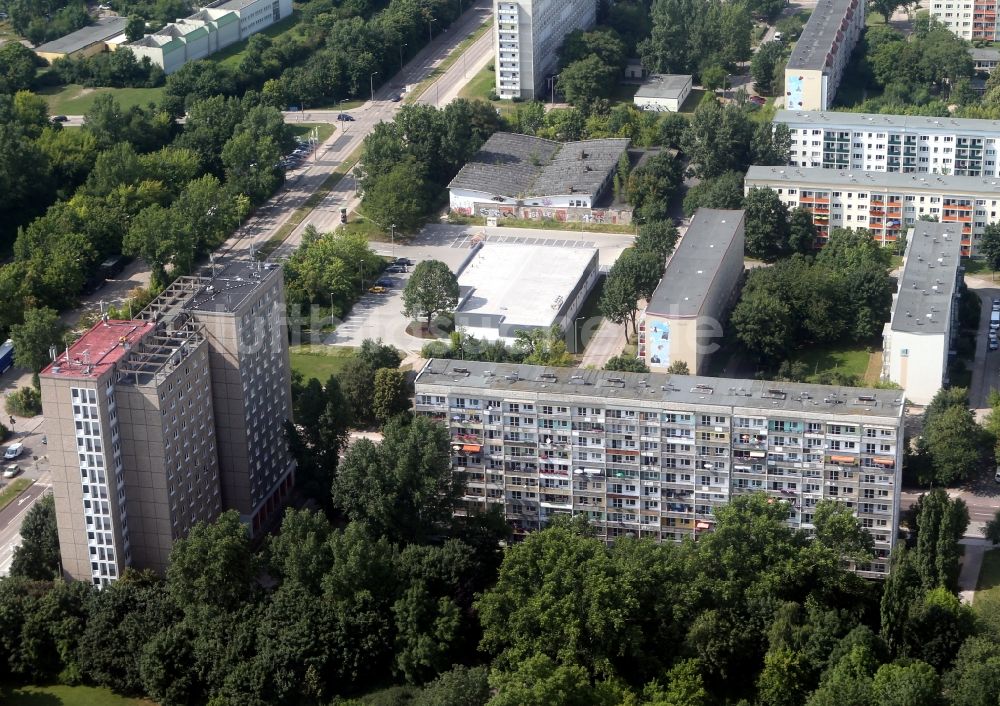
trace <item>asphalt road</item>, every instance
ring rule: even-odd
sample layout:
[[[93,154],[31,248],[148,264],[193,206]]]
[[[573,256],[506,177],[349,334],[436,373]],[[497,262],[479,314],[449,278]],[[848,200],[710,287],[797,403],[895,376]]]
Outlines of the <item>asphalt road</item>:
[[[9,572],[15,547],[20,545],[20,527],[25,515],[28,511],[43,494],[49,491],[50,485],[37,482],[26,490],[15,500],[0,512],[0,576],[6,576]]]

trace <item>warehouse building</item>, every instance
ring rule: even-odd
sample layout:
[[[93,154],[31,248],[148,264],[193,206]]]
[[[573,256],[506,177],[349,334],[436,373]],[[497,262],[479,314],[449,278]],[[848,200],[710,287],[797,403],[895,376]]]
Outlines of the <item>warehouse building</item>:
[[[745,177],[745,191],[755,188],[772,188],[788,208],[804,207],[811,211],[822,243],[832,227],[867,228],[881,245],[891,246],[924,215],[954,225],[960,232],[963,256],[975,256],[977,243],[986,226],[1000,220],[1000,179],[962,176],[926,175],[812,168],[751,166]]]
[[[128,18],[122,17],[103,17],[97,19],[91,24],[57,39],[38,46],[34,50],[38,56],[50,62],[64,58],[82,58],[94,55],[108,50],[110,40],[124,33]]]
[[[885,577],[899,519],[904,407],[901,391],[659,374],[647,374],[432,359],[420,370],[415,383],[415,412],[442,421],[451,432],[453,469],[466,483],[461,514],[501,508],[516,537],[545,526],[556,514],[584,515],[604,540],[632,536],[667,542],[697,537],[714,529],[716,510],[740,494],[761,493],[788,504],[788,525],[811,531],[816,504],[832,499],[848,507],[874,539],[876,559],[853,568],[864,576]]]
[[[796,110],[826,110],[831,106],[853,50],[865,26],[865,0],[821,0],[812,12],[792,52],[785,69],[785,107]]]
[[[597,2],[593,0],[493,0],[494,28],[494,55],[496,59],[496,94],[502,99],[543,100],[554,93],[555,74],[559,66],[558,51],[567,35],[576,30],[590,29],[596,22]]]
[[[594,248],[488,243],[479,248],[457,276],[461,294],[455,313],[455,326],[482,340],[502,340],[512,344],[518,331],[546,329],[558,324],[566,333],[572,330],[576,316],[599,277],[598,251]]]
[[[459,214],[492,218],[513,218],[585,222],[631,223],[631,209],[613,207],[613,179],[620,159],[627,151],[629,140],[621,138],[599,139],[562,143],[531,136],[509,133],[495,133],[449,183],[450,209]]]
[[[907,401],[926,406],[946,382],[949,357],[958,328],[958,304],[963,282],[963,270],[960,265],[961,238],[957,224],[918,222],[908,232],[903,269],[893,301],[891,319],[885,326],[883,334],[883,379],[894,382],[903,387]]]
[[[1000,121],[963,118],[866,114],[826,111],[805,112],[784,110],[776,113],[774,123],[788,125],[791,140],[790,161],[793,166],[910,173],[936,173],[960,176],[997,176],[1000,144]]]
[[[692,89],[692,75],[685,75],[652,74],[644,80],[636,92],[633,100],[635,105],[642,110],[658,112],[679,112]]]
[[[721,325],[738,294],[744,268],[744,213],[740,210],[701,209],[696,211],[687,230],[667,263],[663,277],[648,303],[639,326],[639,356],[655,372],[665,372],[672,363],[684,362],[692,374],[702,374],[721,336]]]

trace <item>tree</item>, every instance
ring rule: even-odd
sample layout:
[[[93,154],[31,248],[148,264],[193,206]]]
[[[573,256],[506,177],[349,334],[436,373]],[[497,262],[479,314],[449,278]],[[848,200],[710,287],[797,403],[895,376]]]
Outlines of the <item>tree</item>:
[[[712,178],[702,180],[688,190],[683,203],[684,216],[690,217],[700,208],[725,209],[740,209],[743,205],[743,175],[737,172],[729,171]]]
[[[402,359],[396,349],[378,339],[365,339],[359,349],[347,364],[339,376],[340,388],[352,412],[353,420],[357,422],[371,422],[376,419],[373,406],[376,374],[379,369],[397,369]]]
[[[674,249],[678,239],[678,231],[672,220],[659,220],[642,223],[639,227],[633,246],[636,251],[642,253],[653,253],[657,255],[661,272],[667,259]]]
[[[914,554],[907,549],[906,545],[901,543],[896,546],[890,558],[890,571],[885,583],[880,606],[881,636],[892,653],[900,654],[904,648],[905,633],[910,607],[919,595],[921,586],[920,577],[917,571]]]
[[[958,650],[952,670],[944,675],[945,688],[952,706],[986,706],[997,702],[1000,697],[1000,645],[992,635],[987,635],[968,638]]]
[[[725,67],[714,64],[705,68],[700,72],[701,84],[706,90],[715,91],[725,87],[728,76]]]
[[[618,72],[615,67],[606,63],[594,53],[584,58],[573,62],[562,69],[557,80],[557,89],[565,96],[568,103],[587,113],[596,100],[608,96],[615,83]]]
[[[291,451],[297,462],[296,485],[299,492],[316,500],[324,509],[331,509],[330,486],[338,465],[340,456],[347,443],[349,429],[353,421],[353,410],[341,387],[340,380],[332,374],[324,385],[314,378],[304,383],[297,377],[293,377],[292,390],[293,416],[297,424],[286,423],[286,434],[289,439]]]
[[[640,373],[649,373],[649,368],[641,359],[623,353],[612,357],[605,364],[603,369],[609,371],[616,371]]]
[[[915,558],[915,566],[925,590],[943,586],[953,590],[957,589],[957,582],[961,557],[958,544],[969,524],[969,511],[961,497],[951,500],[943,489],[936,488],[922,495],[912,509],[916,519],[917,536]]]
[[[885,664],[879,667],[874,676],[872,688],[875,703],[885,706],[937,706],[940,702],[940,680],[933,667],[922,661],[913,661],[900,663]]]
[[[151,269],[151,286],[155,288],[165,286],[168,282],[166,267],[179,252],[188,252],[192,249],[180,224],[170,210],[158,204],[154,204],[144,209],[133,218],[123,242],[123,252],[128,255],[141,257]]]
[[[510,672],[494,670],[490,676],[490,683],[497,693],[489,702],[489,706],[548,706],[556,704],[574,705],[613,706],[620,703],[619,699],[603,695],[592,685],[586,670],[577,665],[562,664],[543,654],[527,657]]]
[[[463,490],[461,482],[451,468],[450,437],[442,425],[420,416],[411,419],[404,416],[392,419],[384,426],[384,441],[377,445],[366,439],[359,439],[347,450],[333,485],[334,502],[351,521],[363,523],[372,536],[384,536],[399,542],[416,542],[441,534],[450,523],[454,509]]]
[[[33,505],[24,518],[21,528],[21,544],[15,548],[9,575],[44,581],[50,580],[59,575],[60,563],[60,556],[58,535],[56,523],[54,499],[51,494],[46,494],[38,502]]]
[[[906,654],[927,663],[941,673],[950,667],[962,643],[976,631],[976,617],[970,606],[962,604],[957,596],[944,586],[926,591],[911,607],[905,631]]]
[[[628,277],[621,273],[613,276],[614,266],[606,279],[599,303],[599,308],[602,314],[615,323],[625,326],[625,332],[626,343],[628,340],[628,323],[634,321],[638,306],[634,284]]]
[[[763,361],[773,362],[785,359],[794,344],[794,327],[791,310],[785,302],[774,299],[768,292],[762,289],[744,293],[731,316],[731,324],[735,329],[739,339],[751,353]]]
[[[986,259],[991,270],[996,270],[1000,269],[1000,223],[995,223],[986,226],[977,245],[978,252]]]
[[[745,213],[745,249],[747,256],[771,262],[787,254],[790,232],[787,209],[774,191],[768,188],[752,188],[746,196],[744,205]]]
[[[372,410],[376,419],[383,424],[396,415],[405,412],[409,409],[409,390],[405,373],[397,369],[389,368],[382,368],[375,371]]]
[[[814,249],[818,234],[813,219],[812,212],[802,206],[791,210],[788,217],[789,233],[789,251],[805,254],[811,253]]]
[[[9,41],[0,46],[0,94],[13,94],[30,88],[36,74],[36,57],[30,49],[17,41]]]
[[[784,45],[776,40],[760,45],[751,62],[751,74],[755,82],[754,86],[757,92],[763,95],[774,95],[776,86],[774,85],[775,69],[782,59],[784,54]]]
[[[856,515],[847,506],[835,501],[821,501],[815,508],[813,520],[817,540],[834,550],[840,555],[859,561],[868,561],[874,554],[873,538],[862,526]]]
[[[130,15],[128,18],[125,29],[126,39],[130,42],[134,42],[142,39],[145,33],[145,22],[142,17],[135,15]]]
[[[413,706],[482,706],[490,699],[490,690],[488,680],[488,672],[486,667],[468,667],[459,664],[444,672],[424,687],[412,700]]]
[[[651,158],[630,172],[626,187],[627,201],[635,208],[641,222],[645,221],[668,220],[668,204],[682,184],[683,171],[679,161],[669,153],[664,153]]]
[[[405,316],[413,318],[422,317],[426,319],[426,329],[430,330],[432,320],[436,315],[453,310],[458,302],[459,290],[457,278],[443,262],[435,260],[426,260],[418,263],[406,284],[402,296],[404,308],[402,312]]]
[[[925,426],[920,448],[929,455],[936,481],[945,485],[966,479],[972,475],[983,465],[983,434],[970,411],[966,407],[951,406],[940,413],[932,415]]]
[[[982,534],[995,545],[1000,543],[1000,510],[998,510],[992,519],[986,522],[984,526],[981,530]]]
[[[171,551],[167,575],[170,594],[181,608],[211,607],[230,609],[239,606],[253,594],[257,576],[257,561],[251,550],[247,529],[240,521],[238,512],[231,510],[222,514],[212,524],[198,523],[190,531],[187,537],[176,540]]]
[[[398,233],[413,233],[424,221],[430,205],[429,190],[424,174],[424,170],[414,157],[409,156],[391,168],[389,172],[378,179],[366,178],[362,207],[363,211],[385,230],[389,229],[390,225],[395,224]]]
[[[680,360],[675,360],[667,367],[667,372],[671,374],[684,375],[689,375],[690,373],[689,367],[686,361]]]
[[[27,309],[24,313],[24,323],[11,326],[10,335],[14,345],[15,361],[17,365],[32,370],[37,388],[37,375],[42,368],[50,362],[50,348],[60,343],[64,327],[60,320],[57,312],[50,308],[44,307]]]

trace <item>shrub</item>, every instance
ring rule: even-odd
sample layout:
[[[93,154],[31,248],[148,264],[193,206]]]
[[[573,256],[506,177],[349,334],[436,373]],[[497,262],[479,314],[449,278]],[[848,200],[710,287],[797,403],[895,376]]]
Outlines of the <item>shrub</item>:
[[[40,393],[33,387],[24,387],[8,395],[6,402],[6,411],[10,414],[25,417],[32,417],[41,414],[42,411]]]
[[[4,425],[0,422],[0,442],[5,441],[10,435],[10,430]]]

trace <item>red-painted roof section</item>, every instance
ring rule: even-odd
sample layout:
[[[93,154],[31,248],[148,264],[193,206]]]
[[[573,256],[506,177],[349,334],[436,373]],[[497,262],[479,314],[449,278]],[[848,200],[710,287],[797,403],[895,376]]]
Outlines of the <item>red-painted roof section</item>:
[[[130,320],[110,320],[96,324],[69,348],[68,358],[65,350],[60,351],[55,362],[46,367],[41,374],[47,376],[56,376],[98,378],[106,372],[127,353],[125,343],[130,348],[139,340],[154,329],[153,323]]]

